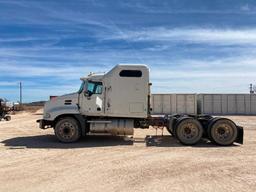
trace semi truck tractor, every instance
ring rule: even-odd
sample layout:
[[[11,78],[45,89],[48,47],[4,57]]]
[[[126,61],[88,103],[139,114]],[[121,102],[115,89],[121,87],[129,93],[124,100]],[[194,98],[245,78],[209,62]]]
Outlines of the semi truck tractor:
[[[43,119],[37,120],[41,129],[53,128],[56,136],[61,142],[69,143],[74,142],[83,136],[93,134],[126,135],[133,135],[134,129],[139,128],[147,129],[151,126],[158,127],[165,127],[171,135],[179,140],[183,145],[193,145],[199,142],[203,138],[207,139],[216,144],[225,146],[233,144],[234,142],[243,144],[243,128],[235,124],[232,120],[221,117],[213,117],[209,115],[197,114],[173,114],[161,116],[155,116],[150,114],[151,109],[150,104],[150,92],[151,84],[149,81],[149,68],[145,65],[116,65],[113,69],[106,73],[102,74],[91,73],[87,76],[81,78],[82,83],[80,89],[75,93],[65,95],[53,98],[46,102],[44,108]]]

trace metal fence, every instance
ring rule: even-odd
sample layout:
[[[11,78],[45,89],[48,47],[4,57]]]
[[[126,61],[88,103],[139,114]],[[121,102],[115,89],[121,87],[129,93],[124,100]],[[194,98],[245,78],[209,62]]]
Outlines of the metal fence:
[[[180,114],[184,113],[193,114],[197,114],[197,95],[195,94],[152,94],[151,98],[151,102],[152,114],[171,114],[180,113]]]
[[[256,95],[252,94],[200,94],[197,96],[198,102],[198,113],[216,115],[256,115]]]
[[[152,114],[174,114],[178,113],[183,114],[185,113],[190,114],[199,114],[222,115],[256,115],[256,94],[152,94],[151,98],[151,102]]]

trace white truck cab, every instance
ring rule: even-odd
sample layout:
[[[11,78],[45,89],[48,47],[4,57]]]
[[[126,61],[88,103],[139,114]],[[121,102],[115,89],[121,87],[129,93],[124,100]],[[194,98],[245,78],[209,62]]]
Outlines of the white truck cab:
[[[59,140],[63,142],[73,142],[77,140],[82,136],[89,134],[132,135],[134,128],[148,128],[150,125],[155,126],[165,126],[170,133],[177,138],[182,144],[191,145],[197,143],[203,136],[221,145],[229,145],[236,141],[242,144],[243,138],[243,129],[230,120],[223,118],[214,118],[208,115],[200,115],[178,114],[166,117],[152,117],[150,114],[150,93],[149,70],[146,65],[118,65],[105,74],[97,74],[91,73],[87,76],[81,78],[82,83],[78,92],[57,97],[50,100],[45,103],[44,110],[43,119],[38,120],[42,129],[53,127],[56,135]]]
[[[66,119],[66,125],[67,125],[72,117],[72,124],[77,120],[78,127],[84,127],[80,129],[82,136],[88,133],[101,133],[116,135],[133,135],[133,128],[139,125],[139,121],[146,119],[149,115],[149,98],[150,93],[149,74],[149,68],[145,65],[117,65],[112,70],[105,74],[97,74],[91,73],[87,76],[81,78],[82,83],[78,92],[57,97],[45,103],[43,119],[39,121],[41,128],[49,127],[54,127],[56,136],[62,141],[66,142],[73,141],[72,131],[69,132],[64,122],[63,126],[60,126],[60,120]]]
[[[81,88],[79,94],[79,98],[80,114],[88,116],[104,116],[108,117],[141,118],[146,118],[148,115],[149,75],[149,71],[146,65],[118,65],[107,73],[103,75],[92,74],[84,78],[81,78],[82,82]]]

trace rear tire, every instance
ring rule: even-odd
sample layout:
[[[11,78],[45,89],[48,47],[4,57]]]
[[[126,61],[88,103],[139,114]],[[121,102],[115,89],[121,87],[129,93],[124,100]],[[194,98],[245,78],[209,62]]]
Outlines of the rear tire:
[[[5,119],[6,121],[10,121],[11,120],[11,116],[6,116]]]
[[[56,137],[57,137],[59,141],[66,143],[69,143],[77,141],[81,136],[81,130],[80,125],[76,119],[70,117],[66,117],[59,120],[56,124],[55,129],[54,127]]]
[[[176,126],[175,130],[175,134],[177,138],[182,144],[187,145],[193,145],[197,143],[202,138],[203,132],[203,128],[199,121],[195,120],[197,119],[189,118],[188,118],[181,120]]]
[[[208,129],[208,134],[211,140],[214,142],[219,145],[225,146],[232,145],[235,140],[236,140],[238,132],[236,125],[230,120],[228,119],[219,119],[211,125],[210,126]]]

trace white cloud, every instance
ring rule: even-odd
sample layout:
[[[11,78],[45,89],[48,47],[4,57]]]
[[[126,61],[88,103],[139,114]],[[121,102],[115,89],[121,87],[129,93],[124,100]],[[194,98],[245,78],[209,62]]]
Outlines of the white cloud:
[[[183,28],[170,29],[162,27],[156,27],[154,28],[141,29],[130,31],[125,31],[108,38],[113,39],[117,39],[131,41],[153,41],[182,42],[180,41],[195,43],[215,44],[222,45],[228,45],[247,44],[256,45],[256,29],[242,29],[238,30],[230,29],[211,29],[197,28],[189,29]]]
[[[214,59],[206,61],[200,60],[177,60],[172,62],[177,64],[175,68],[173,64],[169,66],[166,64],[161,66],[157,65],[152,65],[151,70],[151,81],[153,84],[152,88],[154,93],[160,93],[158,92],[166,93],[170,92],[175,93],[248,93],[249,83],[256,83],[256,57],[242,56],[234,56],[234,57]]]
[[[23,37],[7,38],[9,37],[4,38],[0,38],[0,42],[4,43],[15,42],[21,42],[36,41],[56,40],[60,39],[56,37],[55,38],[43,37],[33,37],[29,36],[31,37]]]
[[[78,79],[81,77],[79,76],[84,76],[91,71],[90,68],[86,67],[72,66],[64,66],[56,67],[44,66],[46,67],[40,66],[33,66],[14,64],[1,64],[1,73],[9,74],[7,75],[10,77],[58,77],[66,79]]]
[[[50,95],[54,95],[58,96],[69,93],[74,92],[76,92],[79,88],[79,82],[76,84],[62,85],[58,86],[54,85],[31,87],[27,87],[27,85],[26,83],[22,84],[24,85],[23,90],[23,102],[27,102],[39,100],[48,100]],[[0,85],[0,97],[8,98],[8,99],[12,101],[16,101],[19,100],[19,90],[18,85],[16,88],[12,87],[8,88],[9,89],[3,88],[2,89]]]
[[[0,81],[0,86],[18,86],[18,82],[14,82],[4,81]]]
[[[244,4],[246,5],[241,6],[241,10],[244,11],[250,11],[250,8],[248,4]]]
[[[164,65],[152,65],[151,70],[151,77],[154,79],[172,79],[179,78],[192,79],[196,78],[215,79],[219,78],[226,79],[233,79],[234,81],[238,78],[256,78],[256,57],[243,55],[244,56],[235,56],[231,57],[205,60],[193,59],[187,60],[178,60],[172,61],[169,66],[166,62]]]
[[[86,25],[90,25],[103,28],[109,28],[109,25],[104,23],[105,18],[103,17],[97,18],[93,15],[87,13],[90,11],[75,11],[67,6],[61,6],[57,3],[52,1],[51,2],[37,1],[0,1],[1,4],[16,6],[15,14],[10,15],[9,11],[0,11],[0,20],[4,23],[9,23],[9,22],[21,24],[32,24],[49,26],[50,25],[66,25],[70,28],[71,24],[73,29],[76,25]]]

